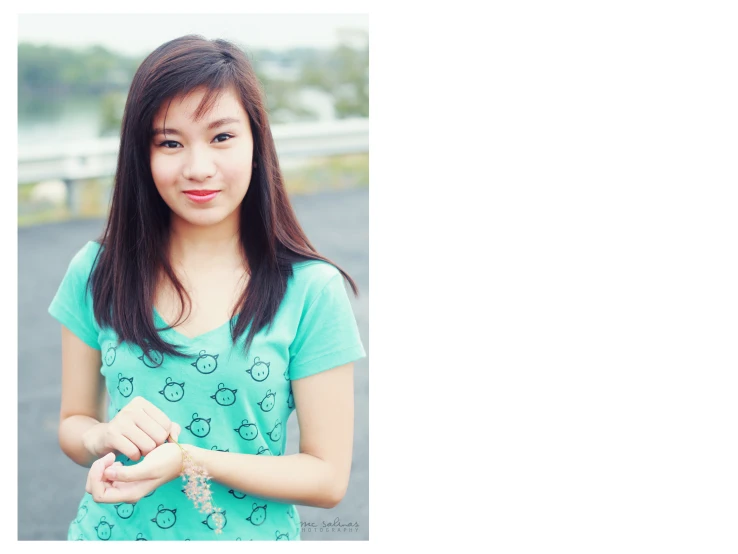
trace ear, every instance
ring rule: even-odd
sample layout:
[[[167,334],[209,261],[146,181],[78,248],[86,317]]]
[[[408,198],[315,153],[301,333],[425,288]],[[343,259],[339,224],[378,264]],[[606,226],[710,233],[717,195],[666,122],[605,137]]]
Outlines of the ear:
[[[193,365],[192,366],[197,368],[197,362],[194,362],[189,365]]]
[[[211,422],[211,418],[206,419],[205,421],[209,423]]]
[[[215,399],[215,395],[211,395],[210,397],[211,399]]]
[[[172,512],[176,514],[177,509],[174,509],[170,511],[172,511]]]
[[[220,354],[216,354],[214,357],[213,355],[214,359],[217,359],[219,355]]]
[[[164,395],[164,391],[162,390],[158,392],[160,393],[158,394],[160,394]]]

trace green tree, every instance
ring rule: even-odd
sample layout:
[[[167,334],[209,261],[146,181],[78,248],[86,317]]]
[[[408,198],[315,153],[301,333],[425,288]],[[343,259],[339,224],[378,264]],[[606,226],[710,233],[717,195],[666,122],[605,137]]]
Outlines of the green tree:
[[[333,98],[335,115],[339,118],[354,117],[368,117],[369,107],[368,41],[366,33],[359,31],[352,31],[345,34],[345,39],[334,49],[326,54],[306,60],[303,66],[300,79],[302,85],[311,86],[330,94]],[[357,47],[349,44],[350,38],[358,37],[363,39],[363,45]]]

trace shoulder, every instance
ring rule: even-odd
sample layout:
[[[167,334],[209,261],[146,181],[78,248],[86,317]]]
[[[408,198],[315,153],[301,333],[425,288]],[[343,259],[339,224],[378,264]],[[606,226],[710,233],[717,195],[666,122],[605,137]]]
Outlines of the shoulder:
[[[336,267],[329,263],[319,260],[309,260],[298,262],[293,265],[293,279],[305,282],[327,282],[340,273]]]
[[[293,264],[293,274],[288,283],[288,294],[294,299],[300,298],[304,302],[310,302],[319,296],[329,283],[331,284],[340,281],[343,277],[339,270],[332,264],[318,260],[301,261]]]
[[[100,244],[94,241],[88,241],[85,245],[80,248],[73,257],[70,263],[70,267],[74,267],[88,270],[92,269],[94,263],[101,248]]]

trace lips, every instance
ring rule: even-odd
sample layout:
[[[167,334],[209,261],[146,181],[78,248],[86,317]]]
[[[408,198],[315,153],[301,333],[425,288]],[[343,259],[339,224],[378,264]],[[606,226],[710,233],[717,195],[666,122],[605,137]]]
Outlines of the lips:
[[[220,191],[214,190],[192,190],[188,191],[184,191],[184,194],[192,201],[199,204],[207,203],[208,202],[215,198]]]

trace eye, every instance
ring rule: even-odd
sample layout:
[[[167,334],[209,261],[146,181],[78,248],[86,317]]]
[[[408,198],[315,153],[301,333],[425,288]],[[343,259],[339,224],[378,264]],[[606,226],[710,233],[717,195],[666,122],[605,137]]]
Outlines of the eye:
[[[214,141],[222,137],[226,137],[225,138],[224,140],[219,140],[216,142],[223,142],[233,137],[234,136],[227,133],[221,133],[215,137]]]
[[[164,147],[168,149],[175,148],[177,144],[180,144],[178,142],[169,140],[168,141],[164,141],[158,145],[161,147]],[[169,145],[176,145],[174,146],[167,146]]]

